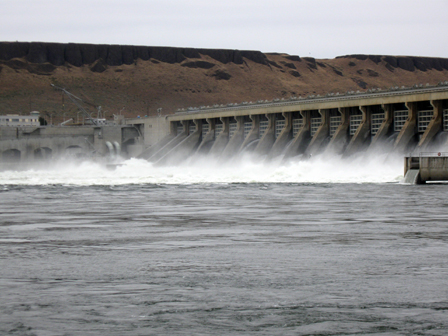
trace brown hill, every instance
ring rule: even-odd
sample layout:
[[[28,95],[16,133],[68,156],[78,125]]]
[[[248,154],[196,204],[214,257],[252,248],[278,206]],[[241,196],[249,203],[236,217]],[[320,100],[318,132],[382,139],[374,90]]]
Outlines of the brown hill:
[[[411,86],[415,84],[434,84],[448,80],[448,59],[399,56],[353,55],[321,60],[284,54],[266,54],[256,51],[223,50],[133,46],[76,44],[1,42],[0,47],[0,114],[16,113],[25,114],[36,109],[48,117],[52,115],[54,123],[70,118],[76,119],[78,110],[61,92],[53,89],[51,83],[64,87],[72,93],[85,100],[102,106],[107,118],[120,113],[130,117],[156,114],[157,108],[162,108],[164,114],[173,113],[179,108],[262,100],[294,96],[306,96],[310,94],[324,94],[330,92],[362,91],[371,88],[388,88],[392,86]]]

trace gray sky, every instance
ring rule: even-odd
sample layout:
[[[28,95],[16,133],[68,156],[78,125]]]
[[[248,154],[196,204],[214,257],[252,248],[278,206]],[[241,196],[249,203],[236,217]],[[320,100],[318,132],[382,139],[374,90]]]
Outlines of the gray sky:
[[[294,55],[328,58],[350,54],[410,55],[419,56],[431,56],[448,58],[448,0],[219,0],[19,0],[0,0],[0,41],[22,41],[71,42],[103,44],[118,44],[252,50],[267,52],[282,52]]]

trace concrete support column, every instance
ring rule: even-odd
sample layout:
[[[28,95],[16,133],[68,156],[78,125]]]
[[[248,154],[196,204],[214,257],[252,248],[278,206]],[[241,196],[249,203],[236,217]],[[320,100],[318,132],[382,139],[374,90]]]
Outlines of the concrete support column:
[[[223,129],[222,131],[216,139],[209,153],[215,157],[219,157],[222,153],[227,145],[229,140],[229,118],[227,117],[223,117],[219,119],[222,121],[223,125]]]
[[[185,138],[175,146],[159,159],[157,160],[156,165],[178,164],[188,158],[197,148],[200,142],[202,130],[202,120],[193,120],[196,127],[196,130],[191,134]],[[189,123],[185,123],[187,124],[187,129],[184,124],[184,132],[188,130]]]
[[[285,159],[299,155],[303,153],[306,149],[310,140],[310,123],[311,111],[299,111],[303,119],[303,123],[302,127],[296,135],[292,142],[288,147],[285,153],[284,158]]]
[[[406,151],[408,146],[417,133],[417,113],[418,115],[417,107],[417,103],[409,102],[405,104],[408,110],[408,118],[404,125],[395,142],[393,148],[394,152],[398,152],[403,153]]]
[[[244,117],[242,116],[234,117],[234,118],[237,122],[237,127],[232,137],[229,141],[221,156],[221,159],[227,159],[235,155],[240,147],[244,140]]]
[[[255,149],[255,153],[259,155],[267,155],[270,150],[275,142],[275,114],[266,114],[266,116],[268,120],[268,126],[264,134],[260,140],[260,141]]]
[[[165,136],[159,141],[145,150],[139,155],[136,157],[144,159],[149,159],[157,152],[165,146],[174,139],[175,139],[178,134],[177,133],[177,129],[176,124],[175,122],[171,122],[169,126],[169,132],[170,133]]]
[[[156,146],[155,150],[151,151],[151,147],[148,151],[151,155],[142,156],[147,152],[142,153],[141,157],[153,162],[155,162],[159,160],[166,154],[174,148],[180,143],[187,138],[188,134],[189,124],[190,121],[181,121],[183,127],[183,131],[175,137],[162,146]]]
[[[329,124],[330,126],[329,117],[329,109],[323,109],[318,111],[321,115],[322,120],[321,124],[316,133],[311,140],[311,141],[305,152],[305,156],[315,155],[320,151],[325,141],[329,135]]]
[[[195,118],[194,123],[196,127],[196,129],[194,133],[199,132],[201,137],[202,135],[202,120],[198,120],[196,119]]]
[[[187,135],[188,135],[190,122],[193,122],[189,120],[184,120],[179,122],[182,124],[183,129],[181,134],[184,133]],[[177,135],[179,135],[178,133]]]
[[[26,145],[25,146],[24,150],[21,154],[21,162],[33,162],[34,160],[34,149],[38,148],[36,147],[38,146],[34,146],[26,142],[29,142],[25,140]]]
[[[342,154],[346,147],[349,142],[349,131],[350,123],[349,114],[350,108],[338,108],[338,111],[341,115],[341,123],[330,141],[330,142],[325,151],[327,153]]]
[[[182,130],[180,134],[178,132],[176,126],[176,132],[177,136],[188,136],[190,122],[193,122],[189,120],[182,120],[180,122],[182,126]]]
[[[428,146],[436,135],[443,129],[443,101],[438,100],[436,101],[432,101],[430,102],[433,107],[434,111],[433,117],[422,136],[414,152],[421,152],[426,150]]]
[[[371,111],[369,107],[361,106],[359,108],[362,113],[362,119],[361,123],[357,129],[346,149],[344,153],[345,157],[349,156],[361,150],[361,148],[367,144],[370,139],[371,127]]]
[[[259,139],[259,131],[260,117],[257,115],[251,115],[250,118],[252,121],[252,127],[249,133],[244,141],[238,151],[239,152],[243,151],[246,147],[247,145],[256,140]]]
[[[288,143],[292,138],[292,113],[282,113],[282,115],[285,119],[285,124],[284,128],[281,133],[280,133],[268,155],[268,160],[270,160],[282,154],[286,147]]]
[[[178,135],[177,132],[177,123],[175,122],[170,122],[169,127],[169,134],[174,135],[172,136],[176,136]]]

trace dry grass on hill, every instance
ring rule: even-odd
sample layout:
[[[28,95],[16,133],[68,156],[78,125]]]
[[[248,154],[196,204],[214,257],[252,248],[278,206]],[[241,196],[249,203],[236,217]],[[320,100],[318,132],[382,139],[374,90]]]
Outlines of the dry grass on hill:
[[[399,67],[393,68],[384,60],[376,62],[369,58],[356,57],[316,60],[309,58],[292,57],[285,54],[266,54],[268,65],[245,59],[243,64],[228,63],[224,64],[208,56],[202,55],[200,59],[187,59],[180,63],[169,64],[152,59],[145,61],[139,59],[132,65],[109,66],[101,73],[91,71],[92,66],[86,65],[78,67],[67,64],[46,69],[44,65],[29,64],[25,59],[16,59],[0,62],[0,114],[16,113],[25,114],[33,110],[39,110],[44,117],[52,115],[55,123],[70,118],[76,119],[78,110],[60,91],[56,91],[49,85],[53,83],[63,87],[81,98],[101,106],[107,117],[121,113],[128,117],[150,115],[155,115],[158,107],[162,108],[164,114],[174,113],[178,108],[249,101],[266,100],[294,96],[306,96],[310,94],[325,94],[329,92],[363,91],[369,88],[388,88],[392,86],[410,86],[420,83],[436,84],[441,81],[448,80],[448,69],[406,70]]]

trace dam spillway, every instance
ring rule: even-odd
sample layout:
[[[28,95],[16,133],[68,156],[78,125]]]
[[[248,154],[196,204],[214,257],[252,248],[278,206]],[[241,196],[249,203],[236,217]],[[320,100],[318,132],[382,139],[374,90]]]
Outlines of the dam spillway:
[[[125,119],[122,125],[98,125],[78,127],[24,127],[0,126],[0,157],[2,162],[20,163],[26,160],[37,161],[65,153],[92,152],[104,156],[120,152],[126,157],[138,157],[162,165],[174,165],[203,156],[225,162],[248,152],[262,160],[287,160],[291,158],[307,158],[324,152],[348,157],[356,153],[391,153],[402,155],[415,156],[422,152],[445,152],[448,145],[448,81],[435,86],[418,85],[411,88],[376,89],[361,93],[349,92],[345,94],[331,93],[324,96],[294,97],[269,101],[246,102],[239,104],[216,105],[212,107],[191,108],[163,116]]]
[[[299,156],[306,157],[322,153],[331,153],[348,157],[359,152],[375,152],[403,154],[434,150],[448,146],[448,81],[435,86],[417,85],[411,88],[395,87],[388,90],[373,89],[366,92],[349,92],[345,94],[331,93],[325,96],[293,97],[289,99],[276,99],[272,101],[245,102],[240,104],[216,105],[211,107],[189,108],[167,116],[128,119],[127,123],[138,128],[144,139],[139,157],[161,164],[177,164],[197,154],[213,157],[223,162],[244,152],[250,152],[267,160],[279,157],[286,159]]]

